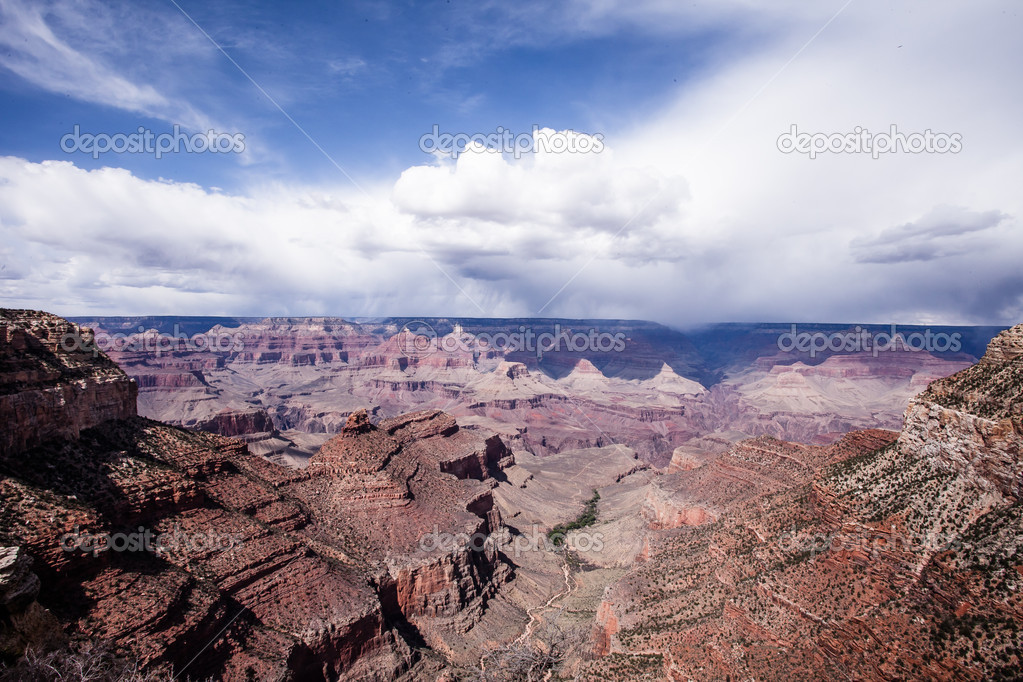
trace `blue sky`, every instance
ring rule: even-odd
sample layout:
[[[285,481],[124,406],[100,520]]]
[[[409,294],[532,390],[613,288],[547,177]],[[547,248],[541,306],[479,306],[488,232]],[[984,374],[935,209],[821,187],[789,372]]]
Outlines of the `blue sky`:
[[[566,0],[562,2],[255,2],[0,0],[0,303],[65,314],[273,314],[529,316],[644,318],[681,326],[716,321],[798,320],[897,323],[1014,323],[1023,319],[1023,240],[1020,229],[1023,146],[1018,130],[1023,53],[1019,4],[1008,0],[799,1]],[[245,136],[242,154],[65,153],[60,140],[77,125],[82,132],[109,135],[183,130]],[[422,152],[418,141],[434,127],[450,133],[575,134],[602,141],[599,152],[510,155],[476,148],[455,160]],[[778,140],[793,127],[822,142],[865,131],[956,139],[953,151],[934,151],[784,153]]]
[[[149,84],[172,102],[156,106],[117,106],[97,92],[91,99],[41,78],[25,78],[25,70],[0,72],[5,99],[0,143],[5,152],[35,161],[64,157],[84,169],[116,164],[144,178],[166,178],[234,189],[250,184],[254,176],[311,182],[334,182],[340,171],[297,128],[304,129],[329,156],[357,179],[385,179],[426,160],[418,139],[437,125],[442,132],[492,133],[501,126],[517,133],[531,131],[534,125],[604,134],[628,126],[645,112],[663,105],[730,37],[711,26],[656,40],[642,26],[599,27],[567,33],[550,24],[573,21],[571,15],[535,3],[423,2],[180,2],[55,4],[37,14],[64,45],[138,84]],[[140,124],[160,135],[177,123],[196,133],[195,118],[207,121],[219,132],[245,134],[252,152],[246,160],[212,155],[169,155],[158,162],[149,155],[104,153],[97,159],[83,152],[65,156],[58,142],[76,123],[86,133],[132,133]],[[36,15],[35,4],[9,2],[8,13]]]

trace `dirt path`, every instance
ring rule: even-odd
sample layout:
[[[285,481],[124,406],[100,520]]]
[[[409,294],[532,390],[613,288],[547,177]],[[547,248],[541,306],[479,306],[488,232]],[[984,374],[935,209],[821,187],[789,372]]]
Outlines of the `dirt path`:
[[[538,620],[537,613],[545,611],[550,608],[554,601],[570,594],[573,589],[570,574],[569,566],[567,558],[567,549],[566,553],[563,557],[562,572],[563,570],[565,585],[565,590],[554,595],[544,604],[527,610],[530,620],[522,634],[515,642],[516,645],[531,636],[534,628]]]
[[[562,557],[562,570],[564,578],[565,589],[554,595],[544,604],[533,607],[527,610],[530,619],[522,634],[512,643],[512,647],[518,645],[530,638],[539,620],[538,615],[549,609],[554,602],[559,599],[567,596],[572,592],[573,588],[566,549]],[[485,672],[486,670],[484,661],[486,654],[480,656],[480,666],[481,672]]]

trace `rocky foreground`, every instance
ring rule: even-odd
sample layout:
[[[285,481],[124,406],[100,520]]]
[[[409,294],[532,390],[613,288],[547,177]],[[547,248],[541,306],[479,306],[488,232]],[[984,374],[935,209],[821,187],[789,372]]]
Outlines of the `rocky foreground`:
[[[420,653],[425,650],[449,651],[480,617],[489,598],[512,576],[512,568],[486,540],[502,525],[492,497],[493,477],[514,460],[500,439],[461,430],[452,418],[434,411],[411,414],[374,425],[359,411],[302,471],[282,467],[250,453],[243,442],[211,434],[190,432],[134,416],[134,383],[104,357],[64,350],[53,340],[69,323],[43,313],[5,313],[6,335],[0,349],[0,368],[6,424],[0,469],[0,593],[4,594],[0,652],[8,661],[30,647],[47,647],[83,637],[107,642],[149,670],[165,666],[195,679],[395,679],[410,675],[425,679],[442,664]],[[478,547],[426,547],[419,539],[436,530],[480,536]]]

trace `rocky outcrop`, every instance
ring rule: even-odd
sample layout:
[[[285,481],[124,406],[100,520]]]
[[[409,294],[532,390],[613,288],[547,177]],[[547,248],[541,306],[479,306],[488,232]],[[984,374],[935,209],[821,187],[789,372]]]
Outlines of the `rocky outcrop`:
[[[195,429],[225,436],[244,436],[254,434],[272,434],[276,432],[272,419],[266,411],[261,409],[235,410],[225,409],[210,418],[195,425]]]
[[[980,486],[993,489],[1004,497],[1019,498],[1023,489],[1023,393],[1023,324],[1001,333],[990,342],[987,352],[978,364],[951,377],[937,381],[909,404],[904,417],[905,424],[899,440],[900,448],[907,453],[918,453],[940,462],[949,469],[969,476]]]
[[[683,526],[696,526],[711,522],[716,519],[716,514],[699,505],[687,505],[684,499],[674,497],[655,482],[651,485],[641,510],[642,517],[648,522],[650,528],[655,530],[675,528]]]
[[[386,557],[387,573],[374,579],[386,612],[411,623],[429,644],[443,651],[448,648],[447,639],[468,631],[482,616],[487,601],[511,575],[511,568],[499,555],[490,536],[502,526],[491,492],[492,478],[511,462],[511,453],[500,439],[461,429],[451,416],[438,411],[416,412],[372,424],[365,409],[351,414],[341,434],[328,441],[309,464],[310,479],[297,485],[303,489],[316,490],[321,476],[330,479],[325,495],[315,497],[348,514],[341,522],[356,530],[371,529],[361,553]]]
[[[14,660],[29,648],[39,651],[46,651],[62,645],[66,640],[58,620],[36,600],[42,587],[38,576],[31,571],[32,559],[19,547],[0,547],[0,660]]]
[[[1023,461],[1020,456],[1023,451],[1023,420],[1006,418],[998,420],[988,419],[970,413],[944,407],[926,400],[911,402],[905,414],[905,426],[898,443],[906,452],[919,453],[940,462],[949,469],[971,477],[977,484],[996,490],[1001,496],[1018,498],[1023,488]]]
[[[495,544],[490,538],[489,519],[483,517],[477,525],[451,537],[450,545],[444,546],[442,537],[435,544],[438,551],[416,561],[401,559],[389,561],[387,576],[380,581],[379,588],[385,607],[389,606],[415,625],[431,644],[442,651],[446,648],[445,639],[454,638],[470,630],[483,615],[486,603],[511,576],[511,567],[499,558]]]
[[[1004,330],[990,341],[980,364],[997,366],[1004,365],[1023,355],[1023,325],[1017,325],[1009,329]]]
[[[530,376],[528,370],[525,364],[517,362],[503,362],[496,368],[495,372],[513,380]],[[582,360],[580,363],[584,362],[592,366],[588,361]],[[594,367],[593,371],[600,373]]]
[[[135,414],[136,385],[107,357],[95,351],[91,343],[91,333],[58,317],[36,311],[16,310],[0,310],[0,419],[6,426],[0,433],[0,457],[22,452],[48,439],[75,439],[81,431],[106,421],[127,418]]]
[[[476,430],[462,430],[451,416],[433,410],[374,425],[365,411],[355,410],[305,470],[288,469],[249,453],[245,443],[208,432],[190,432],[133,416],[132,409],[108,411],[83,399],[65,419],[87,414],[60,439],[23,437],[21,446],[0,452],[0,535],[15,548],[0,551],[0,644],[9,656],[41,641],[40,632],[60,633],[64,629],[111,644],[118,655],[134,657],[146,670],[170,666],[175,674],[226,679],[347,679],[392,680],[425,666],[435,671],[438,659],[420,654],[424,641],[443,654],[482,618],[488,602],[513,573],[489,537],[502,523],[490,489],[511,455],[503,442]],[[134,385],[102,355],[64,359],[51,340],[65,329],[45,315],[33,323],[27,314],[18,324],[35,331],[28,337],[6,331],[5,339],[15,338],[3,367],[19,374],[4,386],[15,404],[21,393],[64,380],[60,365],[84,386],[108,382],[130,388]],[[263,416],[224,414],[219,427]],[[35,575],[27,571],[29,556],[35,558]],[[28,426],[47,428],[41,418]]]
[[[686,449],[684,445],[674,450],[668,466],[668,472],[688,471],[697,468],[703,464],[694,454]]]
[[[431,441],[434,445],[428,453],[431,460],[435,461],[439,471],[451,474],[460,479],[485,480],[501,476],[502,470],[514,464],[514,455],[499,436],[482,434],[476,430],[461,430],[453,417],[437,410],[430,410],[411,413],[381,422],[381,427],[391,434],[419,440],[440,436],[445,438]]]

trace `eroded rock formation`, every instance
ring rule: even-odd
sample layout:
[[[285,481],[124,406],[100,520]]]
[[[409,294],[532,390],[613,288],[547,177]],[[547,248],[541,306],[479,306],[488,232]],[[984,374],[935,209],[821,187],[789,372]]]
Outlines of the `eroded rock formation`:
[[[418,336],[397,319],[361,323],[337,318],[276,318],[221,321],[147,318],[97,318],[90,321],[109,342],[111,356],[139,383],[139,414],[173,424],[242,437],[244,428],[265,428],[265,424],[222,416],[263,411],[286,437],[296,441],[295,433],[336,434],[352,411],[366,406],[376,420],[423,409],[443,409],[467,425],[477,425],[502,437],[511,447],[541,455],[624,442],[655,466],[665,466],[676,449],[685,445],[717,454],[741,438],[761,435],[816,444],[830,443],[851,430],[876,427],[899,428],[906,401],[933,380],[968,366],[975,358],[966,354],[910,352],[804,354],[779,352],[778,339],[787,327],[726,325],[686,335],[648,322],[607,320],[468,320],[461,324],[431,318],[428,331]],[[603,333],[602,343],[573,351],[563,340],[593,330]],[[525,333],[551,336],[525,344]],[[807,326],[837,334],[841,327]]]
[[[8,324],[0,350],[8,372],[6,405],[25,405],[21,392],[58,391],[72,378],[75,386],[103,386],[72,401],[51,400],[31,418],[11,421],[0,466],[0,538],[13,548],[0,551],[0,596],[7,617],[0,637],[5,655],[14,656],[39,638],[40,627],[58,635],[57,625],[106,642],[150,668],[168,665],[187,676],[232,679],[392,679],[436,668],[437,661],[418,652],[425,644],[443,652],[448,642],[470,630],[485,611],[487,601],[513,572],[489,539],[502,523],[490,490],[512,455],[498,438],[459,427],[452,417],[436,411],[413,414],[373,425],[364,411],[353,413],[339,435],[328,442],[306,470],[287,469],[250,454],[245,443],[210,433],[190,432],[137,417],[125,400],[133,395],[133,383],[104,357],[63,350],[54,340],[69,327],[48,315],[4,313]],[[38,438],[52,424],[68,424],[53,430],[60,438]],[[471,538],[479,547],[446,540],[461,535]],[[35,574],[27,572],[29,556],[35,559]]]
[[[683,465],[653,481],[643,510],[651,524],[640,562],[605,590],[594,619],[593,650],[600,659],[581,665],[581,679],[763,679],[1015,679],[1023,657],[1019,634],[1023,621],[1023,470],[1020,435],[1023,429],[1023,324],[995,338],[981,363],[934,383],[909,404],[903,431],[856,431],[827,447],[799,445],[762,438],[737,444],[728,453],[692,469]],[[716,520],[689,524],[689,509],[714,508]]]
[[[135,402],[137,387],[114,363],[82,342],[83,332],[78,326],[53,315],[23,310],[0,310],[0,420],[5,426],[0,432],[0,456],[19,453],[48,439],[74,439],[83,430],[109,420],[127,418],[136,414]]]

